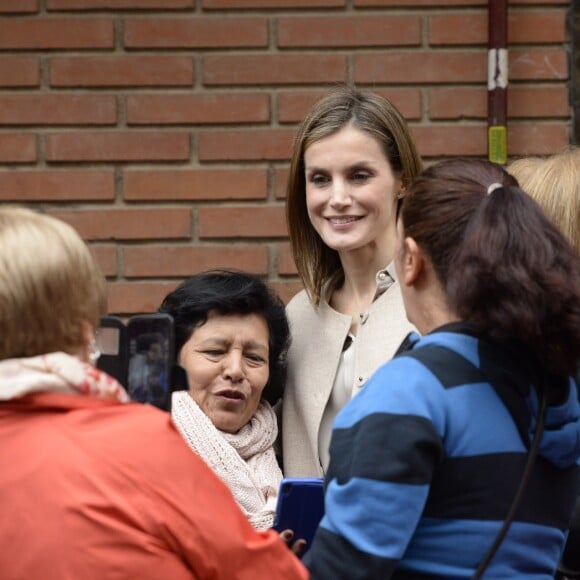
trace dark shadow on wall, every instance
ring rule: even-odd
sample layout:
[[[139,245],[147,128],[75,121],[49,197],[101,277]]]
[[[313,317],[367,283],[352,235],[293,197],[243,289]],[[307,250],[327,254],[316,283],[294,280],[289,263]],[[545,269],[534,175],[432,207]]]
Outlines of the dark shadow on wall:
[[[573,127],[572,143],[576,145],[580,145],[580,0],[572,0],[570,10],[569,17],[571,36],[571,67],[570,76],[571,80],[570,84]]]

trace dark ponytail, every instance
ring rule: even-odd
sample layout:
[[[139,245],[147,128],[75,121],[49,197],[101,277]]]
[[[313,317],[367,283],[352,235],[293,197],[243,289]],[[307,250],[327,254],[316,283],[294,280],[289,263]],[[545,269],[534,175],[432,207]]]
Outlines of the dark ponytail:
[[[500,167],[485,161],[469,160],[450,160],[430,167],[416,180],[403,204],[402,216],[405,235],[413,237],[429,256],[442,285],[445,289],[449,307],[462,319],[472,322],[486,335],[495,339],[515,341],[532,349],[551,371],[573,373],[580,354],[580,258],[535,202],[517,186],[517,182]]]

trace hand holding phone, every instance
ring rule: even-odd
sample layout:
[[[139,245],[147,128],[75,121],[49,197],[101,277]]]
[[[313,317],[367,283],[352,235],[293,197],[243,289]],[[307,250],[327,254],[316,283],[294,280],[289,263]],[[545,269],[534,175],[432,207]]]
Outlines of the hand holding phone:
[[[324,514],[324,491],[322,478],[285,478],[281,481],[274,523],[274,528],[279,532],[291,530],[296,541],[302,539],[306,541],[306,545],[300,552],[300,556],[304,555],[309,549],[318,525]]]

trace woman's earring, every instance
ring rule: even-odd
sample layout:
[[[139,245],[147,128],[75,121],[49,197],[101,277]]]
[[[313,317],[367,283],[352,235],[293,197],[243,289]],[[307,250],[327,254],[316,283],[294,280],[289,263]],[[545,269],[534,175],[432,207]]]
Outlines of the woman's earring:
[[[95,364],[102,354],[100,350],[94,337],[90,341],[88,347],[88,357],[91,362]]]

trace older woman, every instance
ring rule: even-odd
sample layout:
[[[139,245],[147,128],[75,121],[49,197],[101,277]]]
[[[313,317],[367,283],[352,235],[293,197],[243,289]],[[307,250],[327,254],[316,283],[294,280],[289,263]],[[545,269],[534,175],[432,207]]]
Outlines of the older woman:
[[[166,297],[159,311],[172,315],[175,323],[175,348],[178,363],[187,371],[188,391],[177,391],[172,398],[172,417],[178,429],[192,449],[201,456],[229,487],[238,503],[254,527],[264,530],[272,526],[279,484],[282,478],[273,447],[278,433],[276,417],[272,407],[280,398],[284,386],[289,330],[283,303],[259,278],[250,274],[234,271],[210,271],[193,276]]]
[[[70,226],[50,217],[24,209],[0,208],[0,514],[0,574],[3,580],[20,578],[77,579],[127,578],[184,580],[194,578],[306,578],[306,573],[275,532],[256,533],[236,505],[227,489],[199,458],[192,454],[173,427],[167,414],[147,405],[125,404],[129,399],[120,385],[91,364],[98,354],[94,338],[98,321],[105,308],[105,283],[87,247]]]

